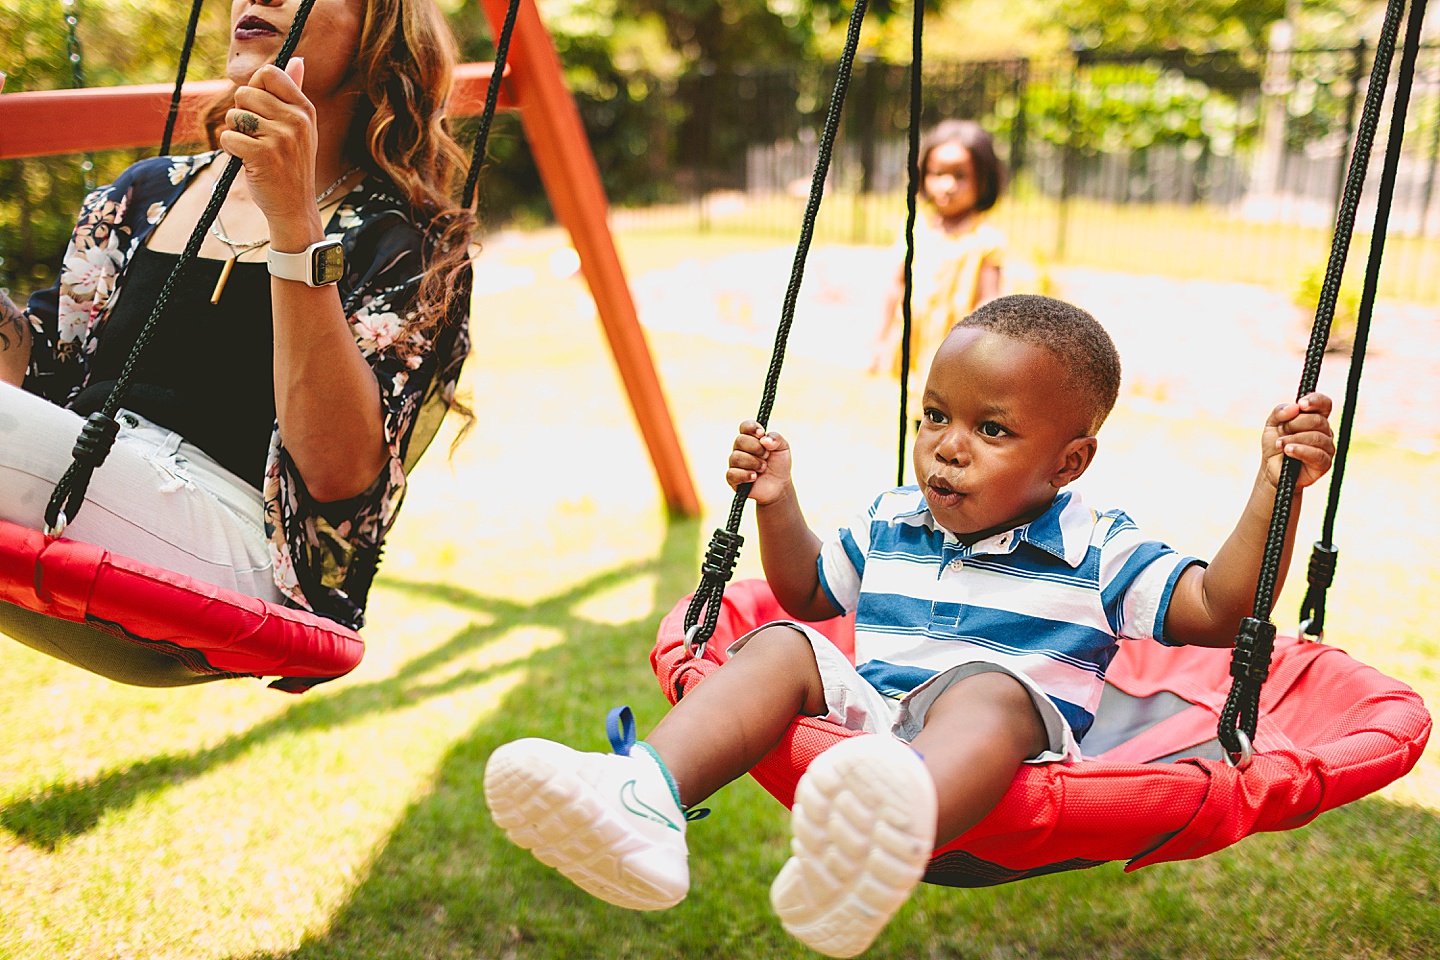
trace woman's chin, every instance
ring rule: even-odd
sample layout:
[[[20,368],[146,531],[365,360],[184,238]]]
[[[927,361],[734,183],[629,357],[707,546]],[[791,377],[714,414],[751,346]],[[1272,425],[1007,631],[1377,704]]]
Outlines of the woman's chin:
[[[256,71],[271,61],[248,51],[244,51],[237,54],[232,54],[226,65],[226,76],[229,81],[237,86],[244,86],[248,84]]]

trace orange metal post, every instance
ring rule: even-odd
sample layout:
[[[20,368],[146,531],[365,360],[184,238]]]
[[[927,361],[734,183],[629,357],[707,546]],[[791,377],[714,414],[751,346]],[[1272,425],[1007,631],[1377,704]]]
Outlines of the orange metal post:
[[[575,104],[564,82],[559,58],[532,0],[521,0],[509,54],[510,78],[525,133],[555,214],[570,233],[622,379],[669,508],[675,514],[698,516],[700,505],[608,225],[608,202]],[[507,12],[507,0],[480,0],[496,37]]]

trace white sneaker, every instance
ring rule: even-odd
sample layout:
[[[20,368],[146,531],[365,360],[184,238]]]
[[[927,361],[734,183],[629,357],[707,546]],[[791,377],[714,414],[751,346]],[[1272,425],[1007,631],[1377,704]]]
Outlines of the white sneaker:
[[[639,744],[628,755],[581,752],[548,740],[529,738],[507,744],[494,751],[487,762],[483,790],[494,820],[518,846],[530,850],[542,862],[554,867],[586,891],[610,903],[635,910],[657,910],[675,905],[687,895],[689,882],[686,819],[667,772],[645,744]]]
[[[810,948],[833,957],[853,957],[866,949],[907,899],[923,875],[933,850],[937,810],[934,782],[918,755],[907,744],[887,736],[862,735],[849,738],[816,757],[798,784],[791,817],[792,855],[771,885],[771,902],[786,930]]]

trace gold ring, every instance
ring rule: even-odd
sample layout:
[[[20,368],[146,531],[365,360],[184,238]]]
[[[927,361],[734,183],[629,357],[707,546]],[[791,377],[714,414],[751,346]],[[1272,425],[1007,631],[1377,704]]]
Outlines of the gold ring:
[[[256,115],[248,111],[238,111],[234,119],[234,128],[239,132],[248,136],[254,136],[258,130],[260,118]]]

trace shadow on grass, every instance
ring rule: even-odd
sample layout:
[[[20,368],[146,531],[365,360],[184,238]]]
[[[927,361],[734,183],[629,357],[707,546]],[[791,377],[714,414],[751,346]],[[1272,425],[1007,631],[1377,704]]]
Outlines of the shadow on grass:
[[[158,756],[79,783],[55,783],[34,796],[11,802],[0,810],[0,825],[24,843],[50,850],[93,829],[106,813],[127,808],[142,798],[201,775],[278,736],[330,728],[372,714],[396,710],[482,682],[514,667],[507,661],[482,669],[463,669],[439,682],[423,682],[425,675],[502,638],[517,627],[540,625],[563,631],[568,646],[593,631],[635,637],[639,623],[616,627],[592,624],[572,611],[587,598],[642,575],[656,574],[676,601],[694,585],[680,586],[680,569],[696,570],[696,523],[677,521],[670,524],[660,555],[647,561],[628,564],[600,574],[560,594],[526,605],[480,595],[450,584],[414,583],[381,577],[377,582],[386,588],[447,603],[486,616],[491,622],[467,627],[436,648],[403,664],[395,676],[376,682],[343,688],[337,693],[298,700],[293,707],[270,720],[201,751]]]

